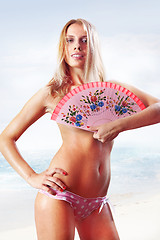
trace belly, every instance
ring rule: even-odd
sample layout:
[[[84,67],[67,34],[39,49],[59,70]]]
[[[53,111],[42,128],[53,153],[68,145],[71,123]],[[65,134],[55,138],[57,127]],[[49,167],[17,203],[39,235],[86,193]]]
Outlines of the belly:
[[[58,167],[64,169],[68,174],[67,176],[63,176],[55,173],[55,176],[61,179],[67,186],[67,190],[71,191],[84,197],[94,197],[103,196],[107,194],[107,192],[110,180],[110,153],[112,148],[113,142],[106,143],[102,143],[96,140],[93,140],[93,136],[91,140],[83,138],[82,143],[79,138],[77,142],[73,138],[66,141],[62,144],[62,146],[51,161],[50,168]],[[85,140],[88,144],[85,144]]]

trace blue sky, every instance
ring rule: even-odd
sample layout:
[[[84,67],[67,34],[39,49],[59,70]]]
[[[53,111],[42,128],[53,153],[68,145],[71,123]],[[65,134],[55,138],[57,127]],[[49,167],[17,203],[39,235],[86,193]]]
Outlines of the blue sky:
[[[88,1],[44,1],[40,0],[16,1],[7,0],[5,1],[0,1],[0,30],[1,36],[0,53],[0,105],[2,114],[0,124],[0,131],[4,128],[9,121],[17,114],[27,100],[41,87],[51,79],[55,68],[58,41],[60,32],[65,23],[72,18],[85,18],[95,25],[100,37],[101,42],[102,54],[106,71],[107,79],[115,79],[123,82],[127,82],[138,87],[151,94],[160,98],[160,70],[159,66],[160,58],[160,19],[159,15],[160,9],[160,2],[155,0],[151,1],[118,1],[96,0]],[[60,136],[55,124],[50,120],[50,116],[48,115],[42,119],[23,136],[20,145],[28,147],[52,147],[55,141],[60,143]],[[125,144],[129,145],[138,144],[158,146],[159,137],[158,134],[160,128],[158,125],[122,134],[119,138],[119,144]]]
[[[15,30],[18,35],[28,36],[28,33],[32,34],[33,38],[40,36],[44,39],[45,38],[44,33],[47,35],[59,32],[59,28],[63,26],[65,22],[72,18],[82,17],[87,19],[97,26],[100,33],[103,33],[108,36],[117,33],[154,33],[159,33],[159,10],[160,4],[158,0],[149,1],[147,0],[140,0],[130,1],[124,0],[120,1],[116,0],[111,1],[103,0],[95,1],[97,0],[87,1],[82,0],[78,2],[72,1],[65,2],[67,1],[40,0],[16,1],[7,0],[5,1],[1,1],[1,12],[0,16],[3,21],[3,26],[4,30],[7,29],[15,36]]]

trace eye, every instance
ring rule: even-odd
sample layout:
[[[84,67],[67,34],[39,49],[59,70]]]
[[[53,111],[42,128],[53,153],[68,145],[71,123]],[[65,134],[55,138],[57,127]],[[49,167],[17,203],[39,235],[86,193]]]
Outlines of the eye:
[[[84,43],[87,43],[87,38],[85,37],[84,39],[83,37],[81,41]]]
[[[75,40],[73,38],[66,38],[67,43],[71,43]]]

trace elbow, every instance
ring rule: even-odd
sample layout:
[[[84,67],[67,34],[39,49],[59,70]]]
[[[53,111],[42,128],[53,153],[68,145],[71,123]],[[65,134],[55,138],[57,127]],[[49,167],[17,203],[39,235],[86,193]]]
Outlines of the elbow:
[[[6,141],[6,136],[5,138],[3,131],[0,135],[0,152],[2,152]]]
[[[158,99],[156,99],[156,101],[149,102],[147,105],[147,107],[152,107],[156,108],[157,111],[160,111],[160,100]]]
[[[153,106],[155,110],[155,118],[157,119],[157,123],[160,123],[160,100],[153,105]]]
[[[2,152],[4,141],[3,133],[1,133],[0,136],[0,152]]]
[[[8,143],[12,142],[16,142],[14,140],[5,134],[5,131],[1,133],[0,136],[0,151],[2,154],[4,150],[8,144]]]
[[[159,119],[159,123],[160,121],[160,100],[157,104],[157,110],[158,108],[157,112]]]
[[[156,102],[155,105],[156,108],[159,114],[160,114],[160,100]]]

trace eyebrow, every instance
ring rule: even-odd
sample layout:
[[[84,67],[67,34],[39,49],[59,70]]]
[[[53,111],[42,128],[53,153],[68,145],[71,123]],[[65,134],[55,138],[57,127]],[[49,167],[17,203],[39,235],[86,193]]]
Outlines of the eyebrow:
[[[66,37],[76,37],[73,35],[66,35]],[[80,37],[82,38],[87,37],[87,35],[83,35],[83,36]]]

